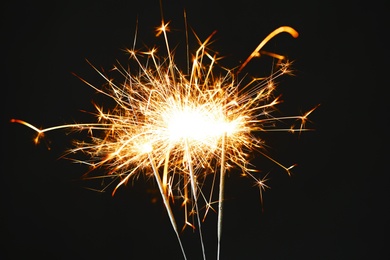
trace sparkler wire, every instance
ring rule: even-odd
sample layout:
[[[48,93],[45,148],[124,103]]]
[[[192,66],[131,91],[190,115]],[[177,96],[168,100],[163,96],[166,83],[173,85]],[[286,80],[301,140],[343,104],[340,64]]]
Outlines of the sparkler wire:
[[[219,187],[218,208],[217,230],[217,260],[221,259],[220,258],[221,247],[222,227],[223,211],[223,207],[225,180],[225,176],[226,170],[225,165],[226,149],[225,144],[227,136],[225,132],[222,138],[222,142],[221,147],[222,145],[221,156],[220,179]]]
[[[201,224],[198,203],[198,198],[197,185],[195,180],[195,176],[190,152],[190,148],[188,143],[188,139],[186,137],[185,142],[185,148],[188,166],[189,173],[190,177],[191,189],[194,202],[195,206],[197,222],[198,222],[198,227],[199,231],[198,231],[200,238],[201,247],[202,249],[203,259],[206,259],[204,244],[203,239]]]
[[[178,231],[176,222],[167,197],[164,191],[163,184],[162,182],[155,163],[152,157],[151,153],[148,153],[149,160],[151,164],[155,179],[157,183],[163,202],[168,214],[170,221],[178,240],[183,256],[185,260],[187,259],[185,251],[182,244],[180,236]]]

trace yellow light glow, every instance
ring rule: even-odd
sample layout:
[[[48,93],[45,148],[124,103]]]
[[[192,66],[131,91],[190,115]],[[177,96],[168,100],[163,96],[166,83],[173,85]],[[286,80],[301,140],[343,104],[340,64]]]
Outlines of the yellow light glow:
[[[123,83],[116,83],[90,64],[107,82],[106,87],[102,89],[82,79],[89,86],[114,100],[117,106],[110,110],[96,106],[97,123],[70,124],[51,127],[42,130],[22,120],[12,119],[11,122],[23,124],[37,132],[36,144],[45,132],[66,128],[89,131],[90,140],[77,141],[68,154],[84,153],[91,157],[87,160],[74,160],[91,166],[94,169],[98,167],[108,167],[108,177],[114,177],[118,179],[114,192],[141,169],[153,174],[158,185],[172,224],[178,237],[176,222],[171,210],[169,199],[181,199],[185,212],[185,224],[195,228],[195,223],[190,221],[191,214],[196,213],[200,230],[200,208],[204,208],[203,220],[214,203],[219,202],[219,214],[222,219],[223,185],[224,173],[227,167],[236,167],[241,170],[243,176],[251,177],[259,188],[261,200],[263,190],[268,187],[265,183],[266,179],[254,175],[247,153],[258,151],[289,173],[292,166],[287,167],[268,156],[263,150],[264,142],[257,133],[267,131],[303,131],[308,116],[314,109],[301,116],[273,117],[273,113],[280,100],[273,97],[275,86],[274,81],[279,77],[290,72],[290,62],[281,55],[262,51],[263,46],[273,37],[284,32],[297,38],[298,34],[292,27],[283,26],[270,33],[236,71],[216,66],[217,55],[208,49],[208,45],[212,35],[200,44],[193,57],[189,75],[181,71],[176,65],[168,43],[168,23],[163,22],[157,33],[165,38],[167,57],[158,57],[156,48],[141,52],[131,49],[127,51],[138,66],[130,71],[119,63],[113,68],[123,76]],[[278,60],[278,66],[271,75],[265,78],[255,78],[247,80],[248,77],[239,78],[239,74],[251,60],[261,54],[271,56]],[[220,193],[218,198],[213,198],[213,192],[206,192],[201,185],[210,172],[217,174],[216,168],[220,168]],[[300,121],[300,127],[278,128],[280,121]],[[219,219],[218,241],[220,238],[221,223]]]

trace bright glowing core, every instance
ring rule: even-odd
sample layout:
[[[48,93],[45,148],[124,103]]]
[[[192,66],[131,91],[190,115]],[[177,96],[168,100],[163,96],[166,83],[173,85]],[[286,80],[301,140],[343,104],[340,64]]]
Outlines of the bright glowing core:
[[[197,142],[202,142],[218,141],[225,133],[228,134],[234,131],[234,124],[227,122],[224,115],[221,111],[215,111],[208,109],[202,109],[202,106],[192,107],[185,106],[185,107],[171,111],[170,113],[165,115],[165,122],[167,123],[167,127],[169,138],[172,142],[178,142],[181,140],[185,139]]]

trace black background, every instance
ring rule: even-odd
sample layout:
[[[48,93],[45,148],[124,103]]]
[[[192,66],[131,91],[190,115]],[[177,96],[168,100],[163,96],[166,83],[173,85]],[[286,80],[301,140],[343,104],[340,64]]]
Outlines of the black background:
[[[389,204],[388,199],[387,133],[386,128],[389,122],[387,97],[389,52],[386,40],[388,11],[383,2],[371,1],[366,5],[353,2],[341,4],[337,1],[310,2],[254,1],[219,2],[203,1],[163,2],[163,14],[173,30],[168,34],[173,45],[185,46],[183,12],[185,7],[189,23],[202,41],[217,29],[212,48],[224,57],[219,64],[232,68],[244,60],[267,34],[281,25],[290,25],[301,34],[296,40],[284,33],[274,39],[263,49],[287,55],[294,62],[295,76],[282,78],[277,92],[283,95],[282,114],[290,115],[301,114],[320,104],[319,108],[310,116],[312,131],[300,135],[284,133],[264,135],[273,158],[288,165],[298,163],[290,178],[281,169],[256,157],[254,161],[258,169],[269,173],[271,189],[264,194],[264,212],[260,204],[258,191],[251,181],[238,177],[239,173],[233,170],[226,181],[226,203],[222,244],[222,259],[385,259],[389,257],[386,240]],[[109,70],[118,58],[123,64],[128,60],[123,48],[132,47],[137,18],[139,31],[137,46],[163,46],[162,38],[155,38],[154,30],[161,22],[159,1],[55,1],[43,3],[15,2],[2,5],[1,40],[2,62],[0,123],[1,127],[1,233],[3,237],[0,259],[30,259],[34,257],[52,259],[183,259],[167,216],[153,182],[143,177],[120,189],[113,198],[109,192],[99,193],[85,189],[86,182],[74,181],[88,169],[59,158],[70,145],[73,137],[60,130],[51,133],[37,146],[33,144],[34,132],[24,126],[10,123],[11,118],[23,119],[39,127],[47,127],[66,123],[90,121],[92,117],[80,111],[94,111],[91,100],[100,101],[95,92],[71,73],[73,72],[99,86],[104,82],[84,59],[90,60],[97,67]],[[216,259],[216,214],[212,213],[203,225],[207,258]],[[187,228],[181,235],[189,259],[201,259],[199,237]],[[266,76],[270,71],[258,70],[252,63],[247,72],[255,76]],[[176,54],[178,66],[185,68],[186,56]],[[197,43],[192,36],[190,46],[194,51]]]

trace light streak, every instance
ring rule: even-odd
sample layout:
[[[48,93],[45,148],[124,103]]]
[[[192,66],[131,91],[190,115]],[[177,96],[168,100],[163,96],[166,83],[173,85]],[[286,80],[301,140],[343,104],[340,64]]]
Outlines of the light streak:
[[[201,225],[201,208],[205,209],[202,216],[204,220],[214,203],[218,203],[218,241],[217,258],[220,259],[225,178],[225,172],[233,167],[239,168],[244,175],[252,177],[259,188],[261,203],[263,190],[267,187],[265,178],[256,177],[247,155],[258,152],[282,168],[289,174],[292,166],[285,166],[269,156],[263,150],[264,140],[258,137],[258,132],[275,131],[302,132],[308,116],[314,109],[301,116],[273,117],[275,106],[280,103],[280,97],[274,97],[275,86],[274,81],[279,77],[290,72],[290,63],[284,56],[262,50],[268,41],[280,33],[287,33],[294,37],[299,35],[292,27],[283,26],[270,33],[258,46],[236,71],[217,66],[217,55],[209,49],[209,42],[215,32],[205,40],[201,41],[185,73],[177,67],[167,37],[169,23],[162,22],[156,33],[164,37],[167,56],[158,56],[156,48],[140,51],[135,50],[136,41],[127,52],[137,66],[127,69],[119,63],[114,68],[124,79],[119,83],[110,79],[88,61],[94,70],[107,81],[107,88],[99,88],[81,78],[87,85],[115,101],[116,107],[110,110],[95,105],[97,122],[69,124],[40,129],[29,123],[13,118],[11,122],[23,124],[38,133],[33,142],[38,143],[46,132],[67,128],[68,129],[89,131],[89,140],[75,141],[75,148],[69,150],[67,154],[84,153],[90,156],[88,160],[74,159],[93,168],[104,167],[108,169],[107,177],[115,177],[118,181],[113,193],[138,173],[150,171],[157,184],[172,226],[177,237],[185,260],[187,258],[180,237],[176,221],[171,208],[170,200],[181,199],[185,214],[184,224],[198,229],[204,259],[206,258]],[[251,60],[261,54],[271,56],[279,61],[275,72],[265,78],[239,79],[239,74]],[[212,189],[207,198],[203,183],[210,174],[214,174]],[[300,121],[300,127],[278,128],[280,121]],[[219,167],[219,198],[213,198],[215,176]],[[196,221],[190,220],[191,214],[196,214]]]

